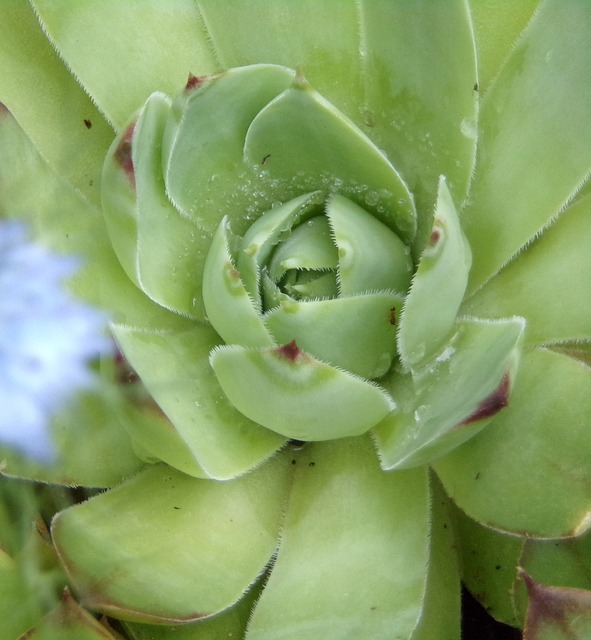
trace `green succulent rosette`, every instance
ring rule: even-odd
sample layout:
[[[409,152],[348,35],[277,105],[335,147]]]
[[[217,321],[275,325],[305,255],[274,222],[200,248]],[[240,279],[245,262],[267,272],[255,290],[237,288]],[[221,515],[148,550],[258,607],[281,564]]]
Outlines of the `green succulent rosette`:
[[[0,186],[2,215],[31,219],[40,238],[58,250],[84,254],[87,268],[72,282],[73,292],[109,310],[116,344],[142,382],[122,395],[121,361],[102,363],[104,393],[82,398],[74,416],[57,416],[52,432],[63,457],[53,468],[34,465],[6,451],[5,474],[47,482],[110,489],[58,513],[51,526],[54,560],[72,591],[34,627],[39,639],[64,631],[95,637],[143,639],[422,638],[459,637],[460,579],[500,618],[527,631],[531,638],[562,637],[567,624],[581,637],[590,615],[585,582],[572,560],[589,554],[591,452],[591,322],[590,199],[591,137],[591,6],[555,0],[492,8],[481,2],[312,2],[290,3],[192,1],[101,3],[38,0],[6,6],[0,29],[0,98],[10,111],[0,112]],[[541,605],[549,599],[577,605],[582,617],[557,624]],[[555,552],[557,539],[577,545],[577,553]],[[120,621],[100,624],[80,606]]]

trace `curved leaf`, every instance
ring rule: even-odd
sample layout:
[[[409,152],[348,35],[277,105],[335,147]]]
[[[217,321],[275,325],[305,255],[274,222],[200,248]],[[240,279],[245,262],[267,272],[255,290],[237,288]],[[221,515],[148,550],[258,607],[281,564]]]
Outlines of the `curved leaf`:
[[[47,34],[63,59],[116,129],[120,129],[132,113],[137,110],[153,91],[163,91],[174,95],[182,88],[190,72],[200,75],[218,70],[218,64],[211,51],[192,0],[125,0],[103,0],[98,4],[92,0],[79,0],[74,4],[60,0],[33,0],[33,4]]]
[[[261,349],[250,349],[237,346],[218,347],[211,353],[210,362],[221,387],[232,405],[253,421],[288,438],[306,441],[315,441],[361,435],[385,417],[395,404],[381,387],[352,374],[329,365],[302,351],[294,341],[280,347]]]
[[[374,214],[408,242],[414,238],[416,230],[416,213],[413,197],[395,169],[383,154],[360,129],[311,87],[299,71],[292,85],[260,111],[249,126],[244,146],[244,156],[246,163],[253,167],[258,167],[264,180],[283,185],[285,191],[319,189],[327,193],[337,192],[346,196]]]
[[[59,513],[52,523],[52,537],[63,565],[84,604],[94,609],[123,619],[164,623],[187,622],[212,615],[236,602],[264,569],[276,547],[283,507],[290,481],[289,465],[283,456],[247,475],[228,483],[192,478],[163,465],[154,467],[112,490]]]
[[[591,195],[574,204],[548,229],[480,290],[462,305],[462,312],[490,317],[501,317],[511,314],[518,314],[526,319],[528,329],[525,335],[525,343],[532,345],[545,343],[591,339],[591,321],[589,313],[591,306],[591,256],[589,250],[591,243]]]
[[[471,263],[471,251],[462,230],[456,209],[443,176],[439,182],[438,198],[430,238],[422,254],[408,294],[405,300],[399,324],[398,347],[402,363],[407,368],[417,370],[441,350],[451,331],[464,295]]]
[[[247,640],[302,640],[364,638],[391,640],[393,632],[400,638],[408,638],[417,624],[421,611],[426,584],[429,553],[429,526],[428,483],[425,469],[386,475],[380,469],[368,437],[310,445],[293,457],[295,476],[280,547],[270,578],[253,614],[246,636]]]
[[[224,479],[232,478],[245,472],[273,454],[284,443],[284,438],[250,421],[233,407],[224,394],[208,362],[210,352],[221,340],[209,325],[193,323],[190,327],[173,331],[157,331],[118,325],[114,327],[114,335],[133,368],[140,372],[143,383],[172,423],[177,433],[163,434],[147,434],[144,444],[152,454],[192,475]],[[162,443],[168,442],[164,449]]]
[[[464,228],[473,252],[474,260],[468,289],[473,292],[494,274],[561,211],[591,170],[591,120],[588,116],[591,109],[591,48],[587,45],[591,25],[591,5],[581,2],[572,4],[567,12],[561,0],[547,0],[542,5],[483,101],[481,111],[479,153],[471,194],[463,215]]]
[[[588,529],[591,521],[591,499],[589,491],[591,435],[588,425],[588,417],[591,413],[591,369],[575,359],[545,350],[524,354],[521,359],[519,374],[508,407],[498,414],[486,430],[450,454],[433,464],[449,496],[472,518],[486,525],[510,532],[539,537],[559,537],[582,533]]]
[[[522,319],[515,318],[510,320],[488,321],[475,319],[458,321],[455,325],[455,333],[441,354],[426,365],[423,370],[406,376],[395,370],[383,383],[398,404],[398,409],[389,414],[374,430],[383,469],[405,468],[431,462],[464,443],[480,431],[494,415],[507,405],[516,375],[524,326]]]
[[[0,76],[0,99],[12,112],[43,157],[55,171],[95,205],[100,201],[99,189],[102,160],[113,137],[112,129],[60,60],[48,42],[28,2],[10,2],[3,7],[0,25],[0,58],[2,62],[2,72]]]
[[[449,0],[442,2],[427,0],[376,2],[372,0],[361,0],[358,4],[360,8],[360,53],[362,62],[363,110],[367,133],[400,172],[415,197],[419,216],[419,231],[415,245],[416,253],[420,253],[428,237],[440,174],[445,176],[454,200],[460,205],[465,197],[472,174],[477,137],[478,95],[474,88],[477,78],[474,44],[468,3],[463,0]]]
[[[195,0],[204,26],[222,68],[226,68],[259,63],[272,63],[294,68],[299,66],[313,85],[342,111],[359,124],[361,98],[359,77],[361,72],[361,63],[358,52],[359,32],[358,10],[355,2],[335,2],[331,0],[298,0],[297,4],[290,2],[244,2],[240,0]]]

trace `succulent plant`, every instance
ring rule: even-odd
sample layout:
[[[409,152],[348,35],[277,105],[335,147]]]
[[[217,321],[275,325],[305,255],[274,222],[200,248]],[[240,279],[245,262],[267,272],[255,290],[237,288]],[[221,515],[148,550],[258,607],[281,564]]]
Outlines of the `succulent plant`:
[[[11,627],[31,638],[68,637],[150,639],[459,638],[461,580],[498,620],[525,629],[525,638],[584,638],[591,623],[589,584],[591,505],[591,348],[590,172],[591,164],[591,4],[548,0],[507,5],[482,2],[288,2],[189,0],[66,3],[52,0],[4,6],[0,38],[0,204],[2,216],[27,219],[51,250],[84,256],[84,268],[70,283],[73,293],[109,312],[120,357],[101,360],[102,385],[54,420],[51,432],[59,460],[47,465],[3,449],[5,475],[86,488],[69,507],[57,488],[47,497],[6,478],[6,502],[20,486],[31,511],[52,520],[50,536],[39,519],[23,550],[3,540],[6,583],[20,585],[0,598],[0,611],[11,612],[24,588],[18,574],[35,548],[34,574],[69,589],[51,612],[46,595]]]

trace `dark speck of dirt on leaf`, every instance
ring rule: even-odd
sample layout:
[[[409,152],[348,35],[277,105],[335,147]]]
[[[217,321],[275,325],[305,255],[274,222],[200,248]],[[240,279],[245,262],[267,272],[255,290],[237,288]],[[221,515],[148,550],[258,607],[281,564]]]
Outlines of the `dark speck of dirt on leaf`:
[[[396,309],[395,307],[391,307],[390,310],[390,320],[389,320],[391,325],[396,325],[397,318],[396,315]]]

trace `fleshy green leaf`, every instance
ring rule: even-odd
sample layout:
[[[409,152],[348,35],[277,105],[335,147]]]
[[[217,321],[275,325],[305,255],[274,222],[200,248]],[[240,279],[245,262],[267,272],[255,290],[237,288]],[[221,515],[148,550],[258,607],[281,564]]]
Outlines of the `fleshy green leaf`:
[[[240,271],[238,272],[230,254],[228,238],[230,233],[227,221],[224,217],[213,237],[203,273],[203,298],[208,318],[216,331],[226,343],[238,343],[244,346],[255,347],[273,346],[273,339],[266,328],[253,300],[244,286]]]
[[[262,177],[273,184],[279,181],[288,191],[295,188],[299,191],[317,189],[327,192],[339,192],[373,213],[392,229],[397,231],[407,241],[413,240],[416,230],[416,213],[412,196],[395,169],[377,147],[354,124],[311,87],[300,72],[291,86],[259,112],[248,129],[244,150],[245,162],[260,169]]]
[[[244,141],[249,125],[260,110],[292,83],[293,71],[283,67],[268,65],[258,65],[250,67],[231,69],[215,76],[195,79],[173,103],[168,125],[163,142],[163,162],[167,192],[177,208],[213,234],[224,215],[228,216],[231,222],[238,221],[237,229],[232,226],[234,233],[243,233],[253,217],[270,208],[274,200],[287,201],[282,192],[272,194],[273,189],[266,189],[245,166],[242,160]]]
[[[203,318],[202,285],[199,268],[211,241],[209,234],[178,212],[167,199],[162,171],[161,142],[170,108],[170,101],[161,94],[153,94],[147,101],[135,126],[132,142],[133,173],[137,195],[137,242],[135,256],[137,267],[137,276],[143,291],[151,298],[165,307],[184,315]]]
[[[441,351],[451,331],[464,295],[471,263],[471,252],[461,228],[456,210],[444,178],[440,178],[438,197],[432,230],[427,246],[423,252],[400,318],[398,339],[399,351],[403,365],[408,368],[416,369]]]
[[[583,2],[575,3],[566,11],[561,0],[549,0],[543,3],[481,104],[479,156],[469,201],[463,215],[464,228],[474,255],[469,290],[474,291],[494,274],[562,209],[589,173],[591,166],[591,120],[588,116],[591,109],[591,48],[587,45],[591,25],[591,4]]]
[[[165,434],[146,434],[144,445],[154,455],[192,475],[227,479],[243,473],[274,453],[285,440],[277,435],[251,422],[231,405],[222,391],[208,362],[209,352],[219,344],[219,336],[207,325],[195,323],[190,327],[171,332],[136,329],[132,327],[114,326],[114,335],[133,368],[141,373],[143,383],[172,423],[177,433]]]
[[[410,254],[410,248],[401,241],[399,237],[372,215],[351,201],[339,195],[333,195],[327,203],[327,213],[333,237],[338,250],[338,274],[339,288],[342,295],[352,295],[374,291],[392,290],[402,294],[407,291],[414,266]]]
[[[0,26],[0,57],[2,61],[2,72],[0,76],[0,100],[5,103],[32,140],[42,156],[59,175],[93,203],[98,203],[102,160],[114,134],[105,120],[60,60],[48,42],[28,2],[10,2],[3,5]]]
[[[507,408],[500,412],[483,432],[450,454],[435,462],[434,466],[448,494],[472,519],[505,531],[542,537],[557,537],[584,533],[590,526],[591,501],[586,480],[591,473],[591,461],[588,454],[591,447],[591,432],[588,427],[588,417],[591,413],[591,369],[575,359],[546,350],[539,350],[522,355],[517,381]]]
[[[298,0],[297,4],[290,2],[273,3],[259,2],[245,3],[241,0],[194,0],[222,69],[263,62],[278,64],[293,68],[300,66],[313,86],[351,118],[361,120],[361,89],[359,79],[361,68],[359,53],[359,19],[357,6],[353,3],[330,0]]]
[[[279,344],[287,344],[294,339],[302,350],[323,361],[362,377],[371,379],[380,377],[388,371],[396,355],[396,330],[392,318],[402,307],[402,295],[384,293],[369,294],[325,300],[310,300],[298,302],[285,300],[279,306],[265,315],[265,323]]]
[[[63,564],[84,604],[92,608],[124,619],[168,623],[196,620],[220,611],[234,603],[265,568],[275,548],[290,476],[286,459],[282,457],[247,475],[229,482],[195,479],[165,466],[154,467],[113,490],[61,512],[53,521],[52,536]]]
[[[589,532],[577,537],[557,540],[544,540],[528,539],[524,541],[523,550],[520,560],[520,565],[527,574],[539,582],[557,587],[562,587],[582,589],[589,589],[589,572],[591,568],[591,534]],[[516,605],[522,619],[525,619],[527,604],[527,590],[522,580],[517,580],[514,591],[515,595]]]
[[[399,638],[409,638],[420,616],[426,584],[429,547],[429,513],[426,469],[385,475],[380,469],[369,439],[356,439],[309,445],[293,457],[295,476],[280,547],[270,578],[253,614],[246,639],[261,640],[369,638],[373,640],[391,640],[393,632]]]
[[[322,201],[318,192],[312,192],[287,201],[266,212],[249,227],[242,239],[236,259],[242,281],[252,296],[257,309],[262,310],[262,304],[260,292],[261,280],[261,271],[271,256],[278,243],[286,237],[290,237],[292,227],[300,222],[303,217],[309,217],[313,212],[315,207]]]
[[[477,138],[478,95],[474,88],[477,79],[474,44],[468,3],[461,0],[434,2],[430,0],[397,0],[385,2],[363,0],[357,3],[359,7],[360,41],[359,47],[362,69],[364,130],[398,169],[414,195],[419,215],[419,231],[415,248],[419,254],[428,237],[437,190],[439,175],[445,175],[454,200],[460,206],[465,196],[472,174]]]
[[[462,320],[455,324],[455,333],[441,355],[426,365],[423,371],[404,377],[397,371],[384,383],[398,404],[398,409],[387,416],[374,430],[383,469],[402,468],[427,463],[445,454],[478,433],[496,413],[507,405],[517,369],[524,324],[520,318],[502,321]]]
[[[236,346],[219,347],[212,352],[210,362],[221,387],[232,405],[253,421],[289,438],[307,441],[327,440],[363,434],[386,416],[395,404],[383,389],[363,379],[324,363],[301,350],[294,341],[281,347],[270,349],[249,349]]]
[[[520,2],[499,2],[487,0],[469,0],[469,6],[475,35],[478,67],[478,90],[480,95],[485,94],[491,83],[498,74],[523,30],[531,19],[542,0],[520,0]]]
[[[127,0],[123,3],[116,0],[104,0],[99,4],[90,0],[79,0],[74,4],[60,0],[33,0],[33,4],[41,19],[44,29],[59,53],[108,119],[119,129],[151,93],[158,90],[175,94],[182,88],[190,72],[200,75],[218,70],[218,66],[200,24],[199,17],[192,0]]]
[[[336,270],[338,259],[337,249],[331,237],[328,221],[325,216],[316,216],[292,230],[291,234],[277,247],[269,264],[269,275],[277,282],[289,269],[324,270]]]
[[[525,336],[526,343],[533,344],[591,339],[591,323],[589,311],[591,307],[591,254],[589,250],[591,243],[591,195],[570,207],[549,229],[462,306],[462,312],[496,318],[514,312],[526,318],[528,329]]]

